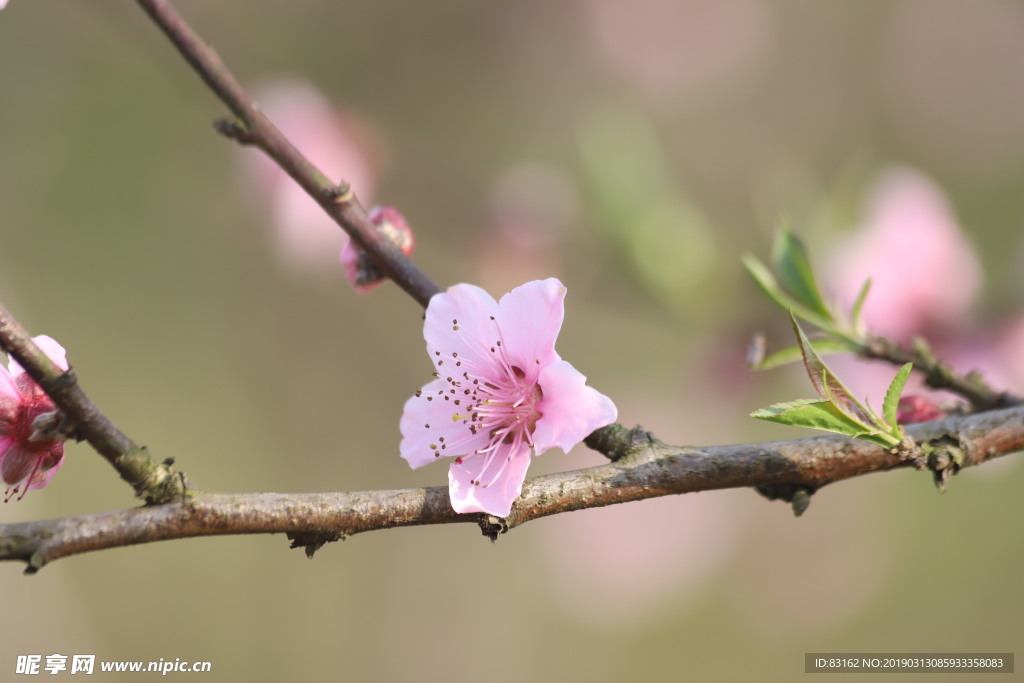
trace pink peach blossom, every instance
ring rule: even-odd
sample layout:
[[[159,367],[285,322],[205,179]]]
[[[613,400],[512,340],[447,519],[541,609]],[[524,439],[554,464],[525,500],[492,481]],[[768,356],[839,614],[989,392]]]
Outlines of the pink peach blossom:
[[[567,452],[594,430],[615,421],[618,412],[611,400],[585,384],[586,378],[556,353],[554,345],[563,320],[566,288],[558,279],[551,278],[518,286],[497,302],[481,288],[461,283],[432,298],[426,312],[424,335],[436,377],[406,402],[400,424],[402,437],[400,453],[414,469],[446,456],[455,456],[449,475],[450,499],[456,513],[484,512],[505,518],[520,492],[532,456],[556,446]]]
[[[0,367],[0,475],[7,486],[5,502],[20,492],[18,499],[23,498],[28,489],[37,489],[45,487],[63,464],[64,444],[61,440],[32,438],[35,419],[44,414],[56,411],[54,403],[12,357],[7,368]],[[49,336],[37,336],[33,340],[61,369],[68,370],[64,348]]]

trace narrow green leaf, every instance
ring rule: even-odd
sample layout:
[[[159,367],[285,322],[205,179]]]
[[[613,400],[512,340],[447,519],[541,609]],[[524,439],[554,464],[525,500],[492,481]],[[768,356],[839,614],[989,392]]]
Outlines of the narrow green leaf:
[[[871,431],[874,421],[872,413],[860,404],[816,352],[813,346],[800,327],[795,317],[791,314],[791,320],[803,357],[805,367],[813,386],[820,396],[834,404],[840,411],[852,420],[861,424],[865,431]]]
[[[887,434],[863,425],[844,414],[832,403],[823,399],[801,399],[796,401],[776,404],[753,412],[751,416],[760,419],[781,424],[830,432],[869,441],[883,447],[890,448],[898,444],[899,440]]]
[[[828,329],[834,326],[830,318],[823,317],[789,296],[781,287],[769,268],[753,255],[747,254],[740,259],[761,290],[774,302],[781,308],[820,328]]]
[[[898,403],[903,390],[912,370],[912,363],[907,363],[900,368],[889,387],[885,396],[883,407],[883,416],[890,429],[890,433],[898,433],[900,428],[897,422],[897,413]]]
[[[783,293],[771,271],[756,257],[750,254],[746,254],[741,257],[741,261],[762,291],[777,304],[781,307],[786,308],[790,307],[794,302]]]
[[[869,277],[861,287],[856,298],[850,313],[851,326],[856,334],[863,338],[866,334],[866,329],[863,320],[862,314],[865,301],[871,287],[872,282]]]
[[[863,436],[867,431],[864,426],[850,418],[837,409],[835,405],[824,399],[802,399],[794,401],[775,404],[752,413],[751,417],[787,425],[837,433],[853,437]]]
[[[804,306],[827,320],[832,321],[833,315],[822,299],[806,248],[802,241],[791,232],[787,227],[783,226],[778,232],[773,248],[772,259],[776,272],[786,292]]]

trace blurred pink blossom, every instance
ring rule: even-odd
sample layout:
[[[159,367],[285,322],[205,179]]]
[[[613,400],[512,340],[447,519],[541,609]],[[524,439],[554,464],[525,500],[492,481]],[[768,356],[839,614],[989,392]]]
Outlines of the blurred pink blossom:
[[[333,182],[347,181],[364,204],[369,202],[375,189],[376,173],[369,151],[372,134],[367,123],[351,112],[341,114],[314,86],[299,80],[291,79],[268,83],[256,90],[255,99],[271,120],[309,160]],[[296,183],[265,155],[244,147],[240,152],[245,174],[267,206],[276,244],[275,252],[284,267],[295,273],[332,272],[336,269],[339,250],[347,240],[345,233]]]
[[[837,247],[826,272],[830,289],[838,293],[839,301],[848,309],[865,279],[871,277],[872,287],[864,308],[864,319],[870,331],[902,341],[960,322],[980,287],[982,271],[973,249],[961,229],[945,195],[931,180],[914,170],[899,168],[889,170],[878,179],[869,193],[862,223],[851,237]]]
[[[1024,314],[1018,313],[1016,317],[993,328],[982,328],[944,344],[938,349],[942,358],[952,365],[953,369],[959,372],[975,371],[980,373],[987,383],[994,389],[1019,394],[1024,393]]]
[[[554,346],[563,321],[565,286],[555,278],[522,284],[496,302],[484,290],[469,284],[456,285],[430,299],[423,332],[436,377],[406,402],[400,423],[402,456],[415,469],[445,456],[456,456],[449,473],[450,501],[456,512],[485,512],[506,518],[521,489],[532,456],[556,446],[567,452],[593,431],[614,421],[618,413],[611,400],[585,384],[586,378],[556,353]]]
[[[33,423],[39,416],[57,411],[53,402],[12,357],[6,369],[0,366],[0,473],[7,487],[5,502],[17,494],[19,501],[29,489],[37,489],[45,487],[63,464],[64,441],[44,438],[32,438],[36,429]],[[38,336],[32,339],[62,370],[68,369],[64,348],[49,336]]]
[[[1021,314],[1002,328],[996,335],[995,356],[998,360],[1001,372],[1000,378],[1005,386],[1010,387],[1017,393],[1024,393],[1024,314]]]
[[[342,248],[341,259],[346,279],[359,294],[367,293],[383,282],[386,276],[368,254],[351,239]],[[411,254],[415,246],[414,235],[401,213],[395,208],[384,206],[375,206],[367,213],[370,219],[384,237],[390,241],[407,256]]]

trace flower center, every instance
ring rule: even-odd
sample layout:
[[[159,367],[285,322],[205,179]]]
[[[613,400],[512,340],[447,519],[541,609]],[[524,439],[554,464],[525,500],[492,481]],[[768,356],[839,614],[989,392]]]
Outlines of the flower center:
[[[540,385],[527,382],[525,372],[517,366],[510,366],[511,376],[506,377],[504,382],[494,383],[487,381],[477,393],[477,397],[484,396],[475,406],[480,421],[478,426],[487,430],[491,437],[488,447],[476,451],[482,453],[494,449],[499,443],[512,444],[525,442],[532,446],[531,436],[537,421],[541,416],[537,406],[543,395]]]
[[[25,382],[18,382],[20,398],[16,398],[9,396],[0,396],[0,435],[7,437],[25,447],[31,449],[35,448],[42,449],[48,448],[50,445],[29,440],[34,431],[33,421],[41,415],[55,410],[53,403],[44,393],[32,384]]]
[[[453,320],[453,330],[479,350],[476,361],[461,358],[454,352],[446,356],[435,350],[438,377],[443,377],[449,386],[442,399],[453,403],[456,409],[451,418],[466,427],[465,438],[446,443],[443,436],[433,445],[435,457],[454,453],[486,456],[477,460],[481,470],[470,481],[475,485],[487,487],[499,479],[514,458],[533,449],[532,433],[542,415],[538,406],[544,395],[539,383],[530,380],[523,369],[509,360],[500,339],[489,345],[467,338],[460,328],[457,320]],[[481,431],[489,436],[486,445],[466,454],[469,442],[478,445]],[[455,372],[450,376],[442,370],[449,371],[453,364]],[[459,456],[455,461],[461,464],[464,460]]]

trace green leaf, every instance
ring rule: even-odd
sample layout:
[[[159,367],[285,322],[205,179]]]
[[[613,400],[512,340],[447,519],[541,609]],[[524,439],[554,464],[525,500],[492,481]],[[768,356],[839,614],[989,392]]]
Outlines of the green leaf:
[[[862,310],[867,296],[870,290],[872,282],[869,277],[864,283],[860,289],[851,310],[850,317],[851,325],[854,331],[858,336],[863,337],[867,335],[862,316]]]
[[[883,404],[883,418],[890,428],[890,432],[895,434],[900,432],[900,428],[897,422],[897,413],[898,403],[903,390],[912,370],[912,363],[908,363],[903,365],[894,378],[887,391]]]
[[[833,318],[832,313],[825,304],[821,296],[805,245],[784,225],[778,232],[773,248],[772,259],[775,270],[785,290],[795,299],[811,311],[831,322]]]
[[[865,431],[872,431],[872,424],[877,425],[880,420],[854,397],[816,352],[812,344],[803,332],[792,313],[791,322],[802,353],[805,367],[813,386],[820,396],[834,404],[840,411],[854,421],[860,423]]]
[[[832,327],[831,320],[823,317],[804,306],[782,290],[771,270],[753,255],[747,254],[740,259],[761,290],[782,309],[786,310],[820,328],[827,329]]]
[[[834,404],[824,399],[801,399],[794,401],[775,404],[751,413],[751,417],[792,426],[808,428],[842,434],[853,437],[858,437],[866,433],[865,427],[847,416],[837,409]]]
[[[900,441],[886,434],[865,426],[847,416],[832,403],[824,399],[801,399],[795,401],[777,404],[752,412],[751,417],[787,425],[825,431],[870,441],[887,448],[895,446]]]
[[[763,359],[751,368],[758,371],[771,369],[801,360],[802,352],[799,345],[793,345],[774,352]],[[847,341],[828,338],[812,340],[810,343],[818,354],[845,353],[855,350]]]
[[[777,281],[771,271],[756,256],[746,254],[741,257],[741,261],[762,291],[781,307],[790,308],[794,303],[780,288]]]

